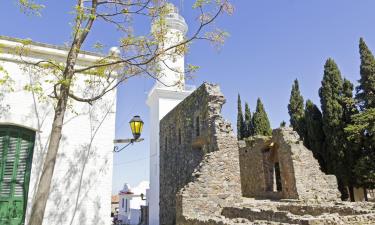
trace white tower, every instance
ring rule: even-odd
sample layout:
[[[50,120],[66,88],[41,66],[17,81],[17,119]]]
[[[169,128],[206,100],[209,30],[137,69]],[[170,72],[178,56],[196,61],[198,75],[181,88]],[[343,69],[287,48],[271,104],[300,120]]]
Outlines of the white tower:
[[[168,51],[167,56],[163,56],[161,61],[158,65],[158,80],[152,89],[149,93],[147,103],[150,109],[150,187],[148,199],[149,203],[149,225],[159,225],[159,189],[160,185],[159,180],[160,175],[159,172],[160,166],[159,162],[160,157],[159,144],[159,123],[161,119],[179,103],[189,95],[192,91],[192,89],[188,91],[185,85],[184,68],[184,55],[176,53],[174,48]],[[159,49],[165,49],[181,42],[188,28],[183,17],[179,15],[176,7],[172,4],[168,4],[170,13],[167,15],[165,20],[167,29],[164,36],[163,40],[159,45]],[[152,27],[152,32],[157,32],[158,26],[155,22]]]
[[[120,191],[119,196],[119,206],[118,219],[122,221],[123,224],[129,224],[131,219],[131,209],[130,205],[131,201],[134,196],[134,193],[131,192],[129,187],[127,183],[125,183],[123,188],[124,189]]]

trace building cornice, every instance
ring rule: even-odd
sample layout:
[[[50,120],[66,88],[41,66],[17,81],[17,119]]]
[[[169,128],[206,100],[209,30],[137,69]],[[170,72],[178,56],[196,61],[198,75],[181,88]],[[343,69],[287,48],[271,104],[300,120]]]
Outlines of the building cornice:
[[[25,40],[3,36],[0,36],[0,44],[1,52],[0,50],[0,57],[5,60],[12,60],[13,57],[10,57],[10,55],[16,56],[15,52],[9,51],[15,49],[25,47],[27,50],[27,56],[25,57],[31,58],[45,58],[52,57],[64,59],[68,56],[69,48],[65,47],[47,44],[27,40]],[[81,51],[78,57],[79,62],[84,63],[94,63],[106,56],[95,53],[85,51]],[[33,57],[33,55],[39,56],[37,57]],[[6,55],[3,58],[1,55]]]
[[[195,87],[193,86],[188,86],[188,89],[180,90],[176,90],[165,88],[158,87],[157,84],[151,89],[151,90],[148,95],[148,97],[146,103],[149,106],[151,106],[153,101],[156,99],[162,99],[160,98],[171,99],[183,99],[189,95],[194,91]]]

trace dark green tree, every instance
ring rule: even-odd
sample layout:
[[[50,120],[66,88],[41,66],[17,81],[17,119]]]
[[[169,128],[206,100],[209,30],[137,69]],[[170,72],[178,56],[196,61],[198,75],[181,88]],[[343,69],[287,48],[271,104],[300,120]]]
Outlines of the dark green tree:
[[[344,130],[349,134],[349,139],[360,146],[360,155],[356,163],[354,168],[354,172],[357,178],[357,185],[363,187],[373,189],[375,188],[375,108],[371,108],[353,116],[353,123]]]
[[[245,106],[245,128],[246,132],[245,133],[245,137],[249,137],[253,135],[253,130],[252,126],[251,113],[248,103],[246,101]]]
[[[238,106],[237,123],[237,136],[238,140],[242,140],[244,138],[245,130],[245,123],[242,108],[242,104],[240,95],[238,93]]]
[[[344,151],[344,165],[342,173],[343,181],[348,187],[349,191],[350,200],[354,201],[354,194],[353,187],[358,186],[357,177],[354,172],[356,163],[360,157],[359,145],[355,142],[351,141],[347,137],[343,143]],[[343,110],[343,117],[342,121],[345,127],[350,125],[353,123],[353,119],[352,119],[354,115],[359,114],[356,106],[356,102],[353,97],[354,85],[348,80],[344,78],[343,85],[342,100],[341,102]]]
[[[286,122],[284,120],[280,123],[280,127],[286,127]]]
[[[306,147],[312,150],[314,156],[318,161],[323,171],[326,172],[326,157],[324,150],[324,143],[325,135],[324,137],[323,127],[322,114],[318,107],[310,100],[307,99],[305,109],[305,119],[306,135],[304,141]]]
[[[305,126],[304,117],[304,100],[300,92],[298,80],[296,78],[292,87],[290,98],[288,106],[288,112],[290,116],[290,123],[294,130],[300,135],[301,139],[304,139],[305,135],[305,130],[306,130]]]
[[[256,110],[253,116],[252,121],[254,133],[254,135],[261,135],[268,136],[272,135],[272,129],[271,129],[269,120],[267,114],[261,101],[259,97],[257,100],[257,103]]]
[[[361,77],[359,81],[359,85],[357,88],[357,93],[356,97],[359,102],[359,104],[362,109],[371,108],[375,108],[375,60],[374,56],[366,44],[362,37],[360,40],[359,46],[361,62],[360,69],[360,75]]]
[[[343,120],[344,116],[344,111],[342,106],[343,90],[343,82],[339,68],[333,59],[329,58],[326,62],[324,68],[324,74],[321,87],[319,90],[319,94],[321,102],[321,106],[323,117],[323,129],[325,137],[325,145],[324,150],[327,157],[326,163],[327,173],[331,174],[335,174],[338,180],[338,187],[342,195],[341,198],[344,200],[348,198],[346,178],[345,151],[346,136],[344,132],[345,124]]]
[[[357,145],[357,151],[353,153],[355,161],[354,168],[354,172],[356,179],[356,185],[366,188],[375,188],[375,58],[363,39],[362,37],[359,42],[359,48],[361,61],[360,70],[360,75],[359,86],[355,89],[357,90],[356,99],[358,100],[358,104],[361,111],[356,114],[351,116],[351,122],[345,130],[349,137],[350,141]]]
[[[325,153],[327,156],[327,172],[333,174],[339,175],[342,169],[342,165],[344,153],[342,144],[344,138],[342,117],[343,119],[343,111],[341,103],[341,95],[343,87],[343,83],[340,70],[336,64],[333,59],[329,58],[326,62],[324,68],[324,74],[321,88],[319,89],[319,93],[321,104],[322,113],[323,129],[325,136]]]

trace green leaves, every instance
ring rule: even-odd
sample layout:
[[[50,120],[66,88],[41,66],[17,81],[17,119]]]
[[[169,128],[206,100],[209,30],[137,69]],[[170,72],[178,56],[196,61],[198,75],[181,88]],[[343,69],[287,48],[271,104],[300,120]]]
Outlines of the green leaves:
[[[260,99],[261,98],[258,98],[257,103],[256,110],[253,116],[252,121],[253,128],[254,132],[254,135],[259,135],[268,136],[272,135],[272,129],[271,129],[269,120],[266,112],[264,108],[263,104]]]
[[[237,138],[238,140],[242,140],[244,138],[245,130],[245,124],[242,109],[242,104],[240,95],[238,94],[237,108],[238,112],[237,117]]]
[[[290,98],[288,106],[288,112],[290,116],[290,123],[293,128],[300,136],[303,139],[305,135],[305,129],[306,131],[304,120],[304,100],[300,92],[298,80],[296,78],[292,87]]]
[[[19,5],[22,12],[28,15],[30,15],[41,16],[41,12],[45,7],[44,5],[36,3],[35,1],[31,0],[18,0]]]
[[[360,38],[359,49],[361,61],[360,72],[361,77],[359,81],[360,85],[356,88],[358,93],[356,97],[360,104],[360,107],[365,108],[371,107],[375,107],[375,58],[370,50],[366,44],[363,38]]]

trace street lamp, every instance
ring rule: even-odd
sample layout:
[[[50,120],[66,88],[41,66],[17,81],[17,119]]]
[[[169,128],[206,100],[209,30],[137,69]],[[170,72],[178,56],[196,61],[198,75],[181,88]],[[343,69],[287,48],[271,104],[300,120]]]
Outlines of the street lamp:
[[[133,136],[133,138],[129,139],[118,139],[114,140],[114,144],[127,143],[127,145],[126,145],[120,149],[119,148],[118,146],[115,146],[113,151],[115,152],[119,152],[135,142],[140,142],[144,140],[143,138],[140,138],[142,131],[144,123],[141,119],[140,116],[137,115],[132,118],[129,123]]]

